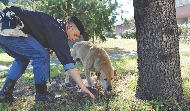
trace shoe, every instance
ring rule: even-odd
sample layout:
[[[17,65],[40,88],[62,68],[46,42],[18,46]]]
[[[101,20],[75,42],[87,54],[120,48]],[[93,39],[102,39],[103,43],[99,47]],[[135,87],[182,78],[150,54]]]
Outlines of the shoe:
[[[7,78],[1,90],[0,91],[0,102],[14,102],[15,100],[15,99],[12,94],[13,94],[14,87],[16,83],[16,81],[14,80],[10,80],[12,79]]]
[[[40,84],[35,84],[36,92],[35,97],[35,101],[53,101],[59,98],[55,97],[55,94],[52,93],[47,91],[47,89],[46,82],[44,82]]]

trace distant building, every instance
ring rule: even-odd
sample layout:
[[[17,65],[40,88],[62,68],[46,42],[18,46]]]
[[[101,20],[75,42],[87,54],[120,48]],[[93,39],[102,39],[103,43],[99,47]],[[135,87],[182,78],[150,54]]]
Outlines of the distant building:
[[[176,15],[177,23],[179,24],[190,23],[190,0],[176,0]]]
[[[125,21],[122,20],[118,21],[114,23],[114,27],[116,35],[117,36],[121,36],[121,33],[126,30],[127,30],[127,28],[124,24],[124,22]]]

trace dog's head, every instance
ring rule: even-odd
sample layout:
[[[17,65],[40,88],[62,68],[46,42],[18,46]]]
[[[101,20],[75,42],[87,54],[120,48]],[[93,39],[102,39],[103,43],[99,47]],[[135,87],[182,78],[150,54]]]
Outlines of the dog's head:
[[[114,78],[115,75],[116,77],[116,69],[115,71],[114,67],[101,66],[103,67],[100,69],[99,76],[99,80],[100,80],[102,84],[102,88],[103,87],[105,91],[111,91],[112,89],[112,82]]]

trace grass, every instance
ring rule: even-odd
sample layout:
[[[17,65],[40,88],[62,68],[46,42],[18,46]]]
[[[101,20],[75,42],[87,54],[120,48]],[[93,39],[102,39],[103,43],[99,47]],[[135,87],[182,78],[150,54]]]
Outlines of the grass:
[[[42,111],[40,110],[47,111],[106,111],[166,111],[171,110],[186,111],[190,110],[190,75],[189,77],[190,69],[190,51],[183,51],[185,52],[180,52],[181,68],[182,79],[183,83],[184,99],[181,104],[174,103],[171,107],[167,106],[165,101],[148,101],[140,100],[135,97],[136,88],[138,75],[137,74],[137,57],[133,56],[128,56],[120,58],[112,58],[111,61],[113,65],[117,70],[118,76],[114,78],[114,82],[113,84],[114,90],[111,92],[104,92],[99,81],[96,87],[97,90],[92,90],[96,97],[95,101],[88,97],[84,97],[84,96],[79,90],[75,89],[69,89],[64,86],[65,73],[63,70],[61,65],[51,66],[51,77],[52,85],[56,81],[64,85],[61,87],[53,87],[48,83],[49,90],[54,92],[56,96],[57,95],[61,95],[63,97],[59,101],[53,102],[41,103],[43,102],[34,102],[34,96],[35,92],[33,76],[32,70],[27,70],[23,76],[19,80],[16,85],[14,93],[18,98],[18,100],[12,104],[5,103],[1,103],[0,110],[13,110]],[[104,43],[101,43],[97,41],[95,43],[104,48],[109,54],[116,53],[124,53],[132,51],[136,51],[136,40],[132,39],[108,39],[108,41]],[[4,72],[0,72],[0,82],[3,81],[5,76],[7,72],[3,71]],[[79,70],[83,79],[84,76],[83,67],[78,64]],[[190,47],[189,44],[180,44],[180,48],[186,48]],[[12,62],[12,59],[4,61]]]
[[[137,51],[137,43],[135,39],[118,39],[108,38],[106,42],[102,43],[95,42],[96,44],[103,48],[107,51],[107,53],[111,54],[114,53],[112,54],[121,53],[125,53],[133,51]]]
[[[0,50],[0,65],[10,65],[14,59],[6,53]]]

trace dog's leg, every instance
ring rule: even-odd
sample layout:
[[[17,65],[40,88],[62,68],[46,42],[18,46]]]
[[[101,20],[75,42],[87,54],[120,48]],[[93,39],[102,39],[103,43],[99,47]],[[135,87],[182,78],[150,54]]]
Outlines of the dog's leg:
[[[91,77],[91,74],[89,70],[85,70],[85,74],[88,85],[88,87],[92,87],[90,88],[94,87],[94,83]]]
[[[69,73],[66,71],[65,83],[69,83]]]

